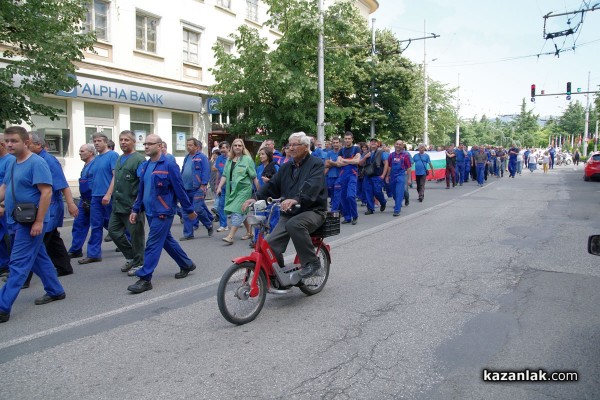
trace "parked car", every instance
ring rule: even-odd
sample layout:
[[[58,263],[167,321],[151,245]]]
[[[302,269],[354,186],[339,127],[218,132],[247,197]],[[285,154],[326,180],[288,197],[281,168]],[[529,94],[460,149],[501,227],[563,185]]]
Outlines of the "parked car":
[[[584,168],[584,181],[590,181],[590,179],[600,179],[600,152],[592,152],[589,156]]]

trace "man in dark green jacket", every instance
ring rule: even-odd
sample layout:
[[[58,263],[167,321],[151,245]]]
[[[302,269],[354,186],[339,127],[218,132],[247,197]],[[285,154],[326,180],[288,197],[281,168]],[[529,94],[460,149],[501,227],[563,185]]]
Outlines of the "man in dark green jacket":
[[[119,135],[119,144],[123,154],[117,158],[111,183],[107,192],[102,200],[102,204],[108,204],[112,198],[112,210],[108,227],[109,234],[118,248],[126,258],[126,262],[121,269],[122,272],[133,272],[142,266],[144,261],[145,236],[144,225],[144,218],[138,218],[135,224],[130,223],[129,216],[138,193],[139,183],[138,168],[145,161],[145,157],[135,151],[135,136],[131,131],[125,130]],[[130,239],[126,236],[128,231]]]

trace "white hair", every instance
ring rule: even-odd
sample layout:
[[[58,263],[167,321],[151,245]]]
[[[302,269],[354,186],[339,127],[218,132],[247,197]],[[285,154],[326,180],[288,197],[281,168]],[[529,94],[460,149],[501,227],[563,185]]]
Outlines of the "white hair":
[[[310,137],[308,136],[303,132],[295,132],[290,135],[288,141],[289,142],[294,138],[299,140],[300,144],[303,144],[309,147],[311,142]]]

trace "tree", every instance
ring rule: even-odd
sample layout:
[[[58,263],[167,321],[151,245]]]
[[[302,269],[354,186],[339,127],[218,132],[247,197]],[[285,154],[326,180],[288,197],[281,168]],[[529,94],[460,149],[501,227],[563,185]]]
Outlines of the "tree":
[[[87,49],[93,50],[92,46],[95,40],[93,33],[82,33],[81,23],[86,18],[87,0],[3,0],[0,4],[0,43],[4,45],[3,57],[9,60],[8,65],[0,70],[0,126],[4,127],[5,122],[13,123],[30,122],[30,114],[39,114],[48,116],[52,119],[57,119],[59,110],[48,106],[35,103],[34,99],[45,94],[52,94],[60,90],[69,91],[78,83],[74,76],[76,68],[73,62],[80,61],[84,58],[82,50]]]

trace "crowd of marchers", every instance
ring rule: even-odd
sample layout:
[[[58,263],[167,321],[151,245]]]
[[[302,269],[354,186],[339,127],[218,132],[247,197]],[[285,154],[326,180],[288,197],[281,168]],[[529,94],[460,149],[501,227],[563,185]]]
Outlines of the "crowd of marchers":
[[[82,265],[102,262],[102,241],[112,240],[124,257],[121,271],[137,280],[126,288],[136,294],[152,289],[152,276],[164,249],[180,268],[173,278],[184,279],[197,267],[170,232],[175,215],[181,219],[183,231],[179,241],[193,240],[201,224],[209,237],[216,231],[225,235],[220,238],[227,245],[233,245],[238,229],[243,231],[241,239],[253,244],[257,236],[246,220],[245,203],[261,187],[278,173],[280,167],[292,159],[288,144],[278,151],[273,140],[264,139],[255,159],[246,148],[243,139],[217,143],[205,155],[202,142],[193,137],[186,140],[187,153],[181,167],[167,151],[167,146],[158,135],[148,134],[143,144],[145,157],[136,150],[136,135],[127,130],[120,133],[118,144],[123,154],[116,153],[108,137],[100,132],[92,135],[92,143],[81,145],[79,153],[83,165],[79,180],[80,202],[76,204],[58,160],[46,151],[44,139],[35,132],[29,132],[15,125],[6,129],[0,137],[0,251],[0,270],[4,283],[0,291],[0,322],[8,322],[12,306],[20,290],[28,287],[34,273],[42,280],[45,292],[34,304],[40,305],[63,299],[67,296],[59,278],[73,273],[72,259]],[[424,201],[426,181],[434,179],[434,167],[428,151],[433,149],[422,144],[411,154],[402,140],[395,141],[392,149],[376,139],[356,144],[351,131],[322,143],[312,138],[311,157],[317,157],[323,164],[330,210],[341,213],[343,224],[357,225],[360,203],[366,216],[385,211],[389,201],[393,201],[392,217],[400,216],[402,207],[410,204],[409,190],[415,180],[419,203]],[[436,149],[445,152],[445,179],[447,188],[460,186],[472,179],[482,186],[490,175],[515,177],[525,168],[534,169],[541,155],[544,166],[553,167],[553,148],[541,152],[528,149],[476,146],[468,149],[461,145]],[[72,241],[68,250],[57,229],[63,225],[65,201],[69,213],[73,218]],[[36,212],[32,221],[21,221],[17,212],[28,204],[34,204]],[[280,216],[278,210],[268,211],[274,228]],[[215,200],[210,210],[205,202],[208,194]],[[103,239],[105,228],[109,234]]]

